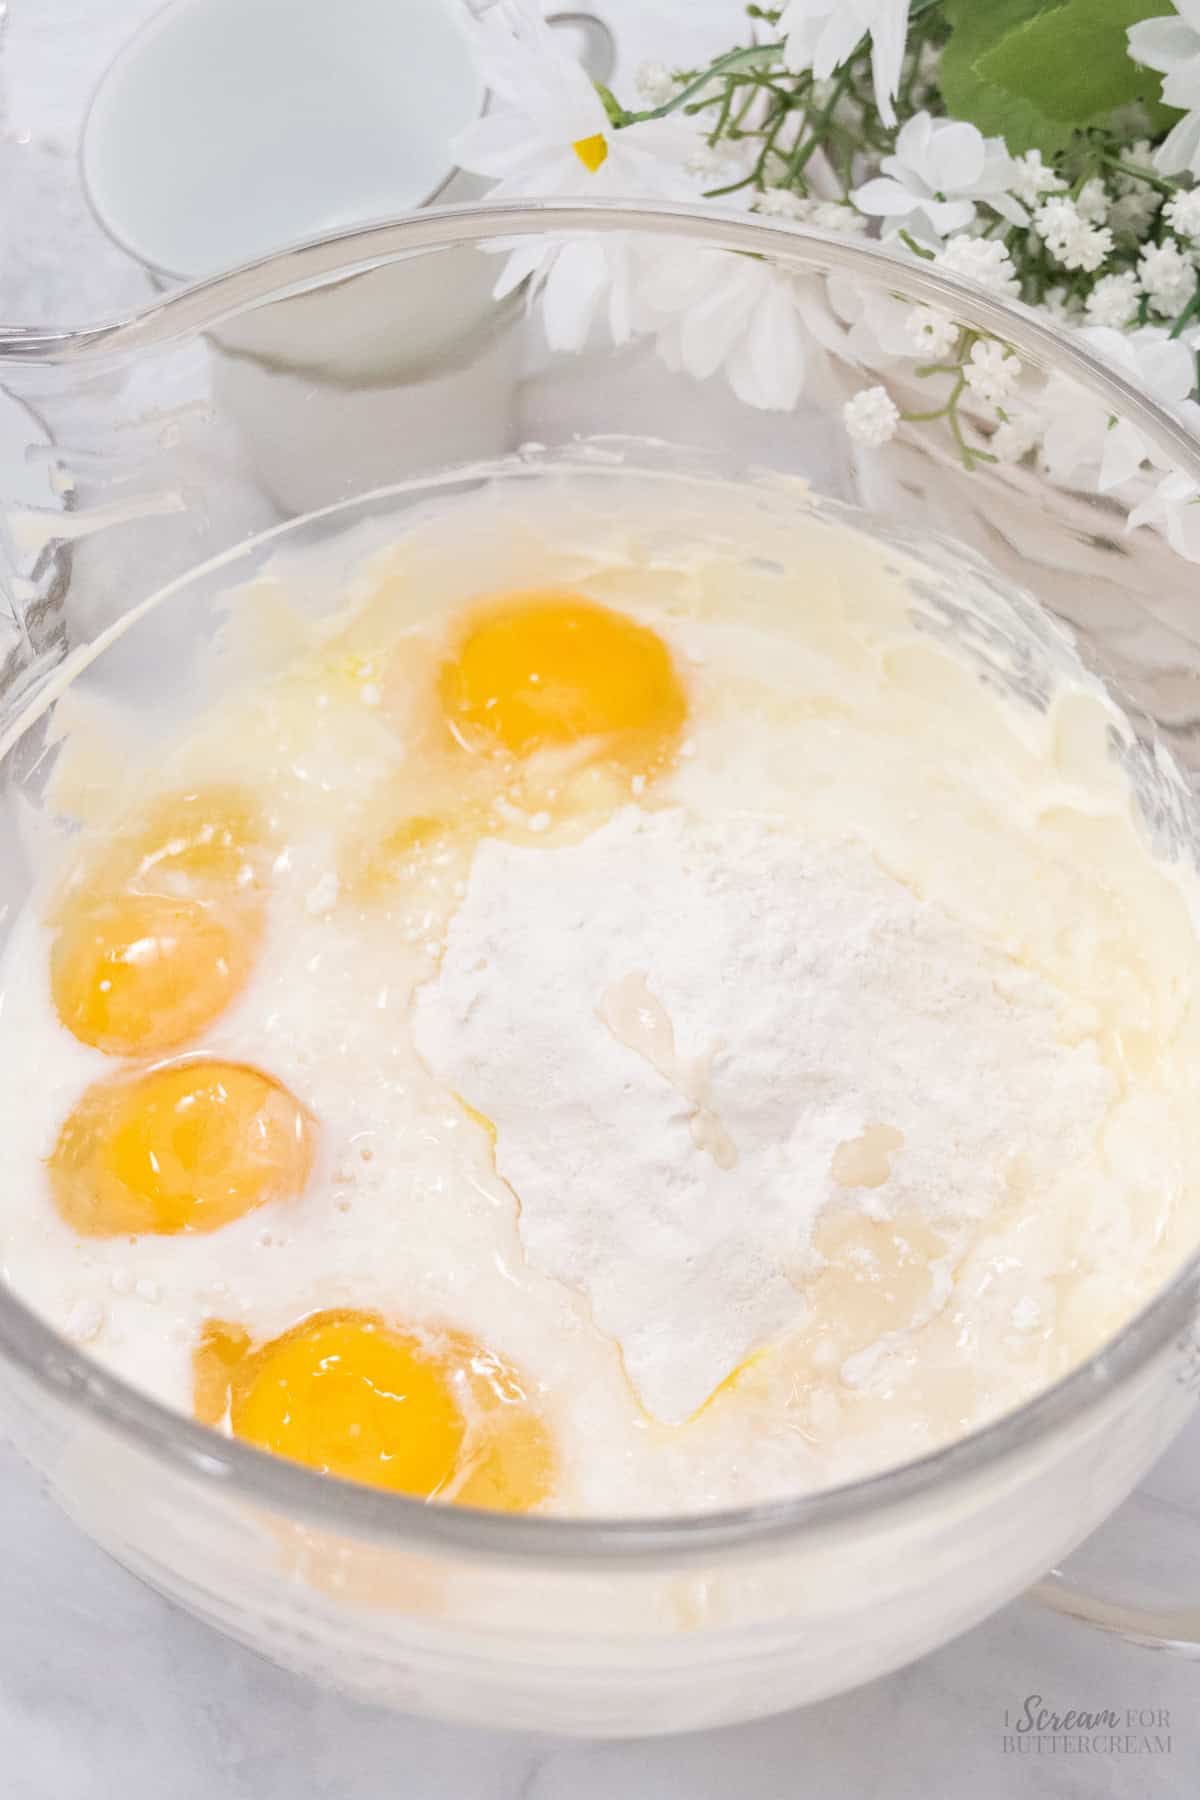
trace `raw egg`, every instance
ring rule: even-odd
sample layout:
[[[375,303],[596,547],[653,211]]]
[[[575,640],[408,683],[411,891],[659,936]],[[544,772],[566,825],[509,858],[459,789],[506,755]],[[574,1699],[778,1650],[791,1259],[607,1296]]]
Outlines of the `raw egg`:
[[[167,1066],[146,1073],[98,1082],[88,1089],[62,1128],[49,1163],[52,1196],[60,1213],[75,1230],[86,1236],[213,1231],[271,1200],[293,1197],[304,1188],[311,1164],[314,1130],[310,1115],[285,1087],[251,1067],[207,1060]]]
[[[348,888],[357,895],[368,896],[399,885],[414,887],[426,884],[439,865],[447,867],[455,851],[470,843],[469,830],[461,824],[457,828],[449,819],[430,814],[407,815],[382,829],[375,840],[364,839],[352,846],[343,863]]]
[[[225,893],[254,886],[261,874],[262,853],[268,838],[267,826],[251,796],[235,786],[222,786],[166,795],[155,802],[149,814],[115,839],[104,864],[109,876],[130,881],[147,891],[220,891]]]
[[[314,1313],[283,1334],[255,1348],[242,1328],[210,1321],[195,1356],[195,1410],[205,1424],[227,1421],[234,1436],[325,1473],[416,1497],[508,1511],[527,1511],[547,1498],[554,1481],[554,1458],[548,1433],[514,1368],[456,1332],[429,1339],[393,1326],[371,1311],[333,1310]]]
[[[260,919],[241,908],[225,909],[203,902],[132,892],[107,901],[71,907],[65,912],[51,951],[51,985],[58,1016],[77,1039],[112,1054],[153,1054],[182,1045],[218,1015],[243,988],[252,967],[260,933]]]
[[[112,1054],[152,1055],[181,1045],[222,1012],[243,988],[255,960],[262,929],[261,877],[267,833],[251,802],[234,788],[174,795],[159,801],[148,818],[119,834],[71,886],[56,918],[57,931],[51,950],[51,988],[60,1019],[78,1039]]]
[[[687,711],[686,695],[666,644],[655,632],[626,616],[569,591],[514,593],[477,614],[440,670],[439,695],[443,715],[454,737],[468,749],[499,748],[520,756],[596,738],[609,749],[652,751],[666,747],[682,725]]]

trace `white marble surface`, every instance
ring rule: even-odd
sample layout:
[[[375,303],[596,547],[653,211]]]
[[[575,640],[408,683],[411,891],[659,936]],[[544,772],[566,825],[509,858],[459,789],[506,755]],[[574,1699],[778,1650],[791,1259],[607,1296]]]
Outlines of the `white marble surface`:
[[[284,1674],[170,1607],[78,1536],[12,1459],[0,1454],[0,1496],[7,1541],[0,1587],[0,1792],[9,1800],[334,1800],[833,1800],[932,1800],[969,1793],[977,1800],[1008,1800],[1019,1788],[1033,1799],[1192,1800],[1200,1758],[1196,1665],[1137,1650],[1048,1615],[1026,1600],[921,1663],[859,1691],[772,1721],[670,1739],[592,1744],[468,1731],[371,1711]],[[1054,1707],[1170,1709],[1172,1752],[1154,1757],[1011,1756],[1003,1751],[1003,1715],[1037,1692]]]
[[[970,1791],[981,1800],[1004,1800],[1019,1786],[1047,1800],[1089,1796],[1192,1796],[1200,1761],[1196,1664],[1139,1650],[1050,1615],[1026,1600],[908,1670],[847,1696],[767,1723],[674,1739],[594,1745],[470,1732],[368,1710],[279,1672],[172,1608],[115,1566],[61,1517],[14,1454],[0,1446],[0,1511],[7,1541],[0,1567],[0,1795],[5,1800],[158,1800],[573,1800],[786,1800],[847,1794],[891,1800]],[[150,291],[144,275],[104,240],[81,199],[73,161],[88,93],[117,46],[153,9],[153,0],[11,0],[0,64],[0,317],[7,323],[79,323],[134,305]],[[1037,1693],[1055,1708],[1166,1708],[1172,1716],[1170,1753],[1150,1757],[1011,1756],[1003,1750],[1003,1717]],[[626,70],[643,55],[681,57],[685,0],[607,0],[602,9],[619,32]],[[1194,1426],[1148,1485],[1178,1504],[1200,1489],[1200,1426]],[[722,40],[736,17],[734,0],[686,0],[690,45]],[[1176,1591],[1200,1597],[1200,1527],[1188,1525]]]

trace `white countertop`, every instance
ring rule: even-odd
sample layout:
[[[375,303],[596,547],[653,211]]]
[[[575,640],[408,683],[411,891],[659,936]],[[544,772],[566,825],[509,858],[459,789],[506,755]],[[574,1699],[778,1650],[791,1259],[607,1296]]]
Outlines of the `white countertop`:
[[[834,1800],[933,1800],[968,1794],[975,1800],[1009,1800],[1020,1789],[1031,1799],[1193,1800],[1200,1752],[1196,1665],[1129,1647],[1021,1602],[919,1664],[848,1695],[766,1722],[667,1739],[596,1744],[469,1731],[370,1710],[280,1671],[169,1606],[78,1535],[11,1455],[0,1452],[0,1498],[7,1540],[0,1590],[0,1788],[5,1800],[366,1800]],[[1056,1709],[1168,1709],[1172,1722],[1170,1754],[1113,1758],[1005,1754],[1003,1712],[1018,1713],[1031,1693]],[[1200,1559],[1179,1581],[1200,1584]],[[1200,1436],[1192,1430],[1191,1464],[1200,1460]]]
[[[971,1793],[974,1800],[1006,1800],[1018,1787],[1050,1800],[1084,1796],[1193,1796],[1200,1758],[1196,1665],[1130,1647],[1021,1602],[918,1665],[852,1694],[765,1723],[672,1739],[596,1745],[467,1731],[370,1710],[276,1670],[173,1608],[108,1560],[61,1516],[14,1453],[0,1445],[0,1510],[7,1538],[0,1573],[0,1795],[9,1800],[327,1800],[717,1800],[783,1800],[853,1794],[865,1800]],[[74,170],[75,147],[89,91],[120,43],[154,8],[154,0],[11,0],[0,62],[0,320],[41,326],[92,320],[137,303],[150,292],[145,275],[105,241],[83,204]],[[1166,1709],[1171,1715],[1171,1750],[1154,1756],[1011,1755],[1004,1750],[1004,1714],[1017,1712],[1031,1693],[1055,1709]],[[739,26],[735,0],[687,0],[688,49],[678,32],[685,0],[606,0],[600,9],[618,30],[625,69],[645,55],[674,60],[731,39]],[[1151,1482],[1154,1489],[1180,1502],[1200,1487],[1200,1424],[1195,1424]],[[1188,1567],[1178,1570],[1178,1591],[1200,1600],[1200,1532]]]

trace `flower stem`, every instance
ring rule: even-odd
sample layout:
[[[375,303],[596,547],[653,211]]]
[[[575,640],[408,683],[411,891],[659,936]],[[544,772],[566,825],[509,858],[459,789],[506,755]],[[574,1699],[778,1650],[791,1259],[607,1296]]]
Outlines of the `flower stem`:
[[[1179,183],[1150,172],[1139,166],[1125,161],[1119,157],[1104,151],[1101,155],[1101,161],[1110,168],[1139,180],[1164,194],[1173,194],[1179,191]]]
[[[838,103],[853,79],[853,65],[857,50],[839,71],[828,99],[819,112],[810,118],[806,117],[809,134],[806,138],[800,138],[788,164],[781,186],[792,187],[802,175],[805,167],[817,149],[821,147],[822,141]]]
[[[993,453],[971,447],[964,438],[957,405],[966,385],[964,373],[960,372],[958,380],[947,401],[946,409],[947,421],[965,470],[970,472],[978,461],[995,463],[998,459]]]
[[[726,84],[717,118],[707,138],[708,144],[713,147],[727,125],[732,107],[735,85],[731,80]]]
[[[1178,338],[1186,326],[1200,314],[1200,280],[1194,289],[1191,297],[1182,311],[1175,320],[1169,332],[1169,338],[1173,340]]]
[[[906,229],[901,228],[898,234],[902,242],[915,254],[922,260],[935,261],[935,252],[931,249],[918,243],[909,233]]]
[[[658,107],[638,112],[622,110],[622,116],[613,122],[620,127],[657,120],[668,116],[678,110],[722,75],[732,74],[742,70],[769,67],[783,52],[784,44],[776,43],[742,47],[716,59],[712,64],[667,101]]]

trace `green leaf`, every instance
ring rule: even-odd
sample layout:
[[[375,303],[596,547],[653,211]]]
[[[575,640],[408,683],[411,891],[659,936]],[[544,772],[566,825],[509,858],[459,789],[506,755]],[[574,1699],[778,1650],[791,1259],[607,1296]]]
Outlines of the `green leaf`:
[[[1161,77],[1129,59],[1126,31],[1136,21],[1164,13],[1166,0],[946,0],[945,14],[953,30],[941,60],[939,82],[948,113],[974,124],[987,135],[1002,135],[1014,154],[1037,147],[1048,157],[1065,148],[1076,130],[1102,124],[1116,110],[1139,100],[1149,112],[1152,135],[1164,129],[1174,117],[1158,100]]]

